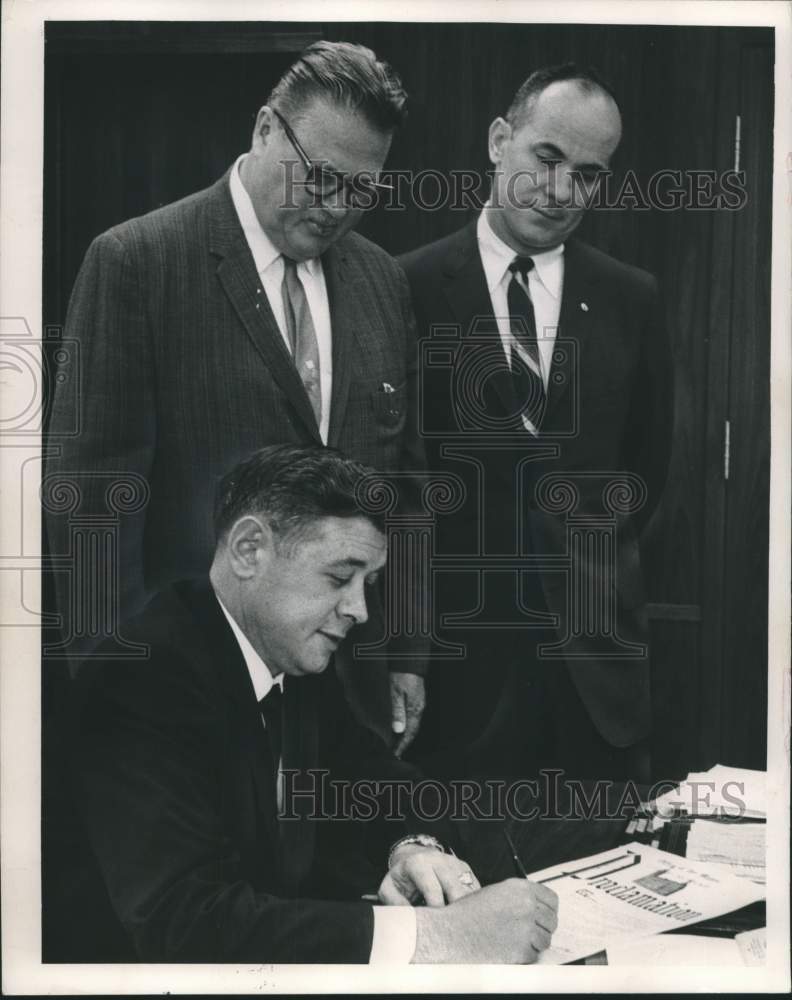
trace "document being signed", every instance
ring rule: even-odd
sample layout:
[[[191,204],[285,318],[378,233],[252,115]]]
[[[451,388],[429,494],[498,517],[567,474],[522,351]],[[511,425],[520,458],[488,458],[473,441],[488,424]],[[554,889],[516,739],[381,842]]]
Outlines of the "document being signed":
[[[559,896],[559,923],[550,948],[539,957],[539,964],[564,964],[593,954],[606,948],[609,943],[656,934],[730,912],[764,898],[765,887],[725,873],[720,866],[688,860],[640,843],[630,843],[622,847],[531,874],[530,880],[549,885]]]

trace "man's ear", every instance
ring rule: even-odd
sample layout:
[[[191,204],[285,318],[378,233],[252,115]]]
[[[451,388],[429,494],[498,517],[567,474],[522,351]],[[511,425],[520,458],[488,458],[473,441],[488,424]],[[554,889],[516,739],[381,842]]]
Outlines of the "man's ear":
[[[260,108],[257,114],[252,137],[252,144],[253,148],[265,146],[271,134],[273,128],[274,116],[269,106],[265,105]]]
[[[226,544],[231,569],[239,579],[250,579],[256,575],[268,554],[273,550],[274,542],[270,526],[261,518],[255,515],[245,515],[233,524],[227,535]]]
[[[498,164],[501,161],[503,153],[503,146],[506,140],[511,137],[512,130],[510,125],[502,118],[498,117],[491,124],[489,128],[488,139],[488,148],[490,161],[494,164]]]

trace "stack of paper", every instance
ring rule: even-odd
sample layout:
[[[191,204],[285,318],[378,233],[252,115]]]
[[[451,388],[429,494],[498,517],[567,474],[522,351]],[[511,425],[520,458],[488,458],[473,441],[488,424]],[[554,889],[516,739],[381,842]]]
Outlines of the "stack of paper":
[[[691,826],[687,840],[686,858],[693,860],[716,863],[726,866],[732,874],[764,884],[766,880],[766,825],[762,823],[720,823],[707,820],[698,820]]]
[[[690,815],[707,816],[722,816],[765,819],[767,813],[766,790],[766,772],[716,765],[705,772],[691,772],[679,786],[656,798],[654,805],[658,812],[667,814],[674,810],[684,811]]]

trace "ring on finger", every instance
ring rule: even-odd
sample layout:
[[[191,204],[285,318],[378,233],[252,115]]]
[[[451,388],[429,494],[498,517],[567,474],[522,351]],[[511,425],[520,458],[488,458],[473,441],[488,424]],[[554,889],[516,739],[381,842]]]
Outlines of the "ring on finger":
[[[458,879],[462,884],[467,887],[473,887],[475,883],[475,879],[470,869],[466,869],[466,870],[458,875]]]

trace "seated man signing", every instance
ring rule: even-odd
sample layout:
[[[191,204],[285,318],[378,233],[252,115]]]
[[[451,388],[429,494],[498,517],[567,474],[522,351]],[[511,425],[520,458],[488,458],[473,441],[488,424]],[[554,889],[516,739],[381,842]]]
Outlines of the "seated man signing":
[[[366,587],[374,583],[386,560],[386,538],[376,515],[363,512],[356,496],[368,469],[330,449],[275,445],[258,451],[220,482],[215,514],[217,545],[209,580],[178,585],[155,598],[128,626],[127,637],[150,647],[147,660],[89,660],[77,676],[75,796],[115,914],[139,960],[149,962],[356,963],[377,962],[533,962],[548,945],[556,924],[557,899],[550,889],[516,877],[482,888],[466,863],[443,849],[441,840],[397,817],[353,821],[343,816],[327,819],[295,789],[324,771],[347,780],[414,780],[416,772],[352,719],[329,663],[350,628],[367,620]],[[360,899],[379,884],[379,905]]]

